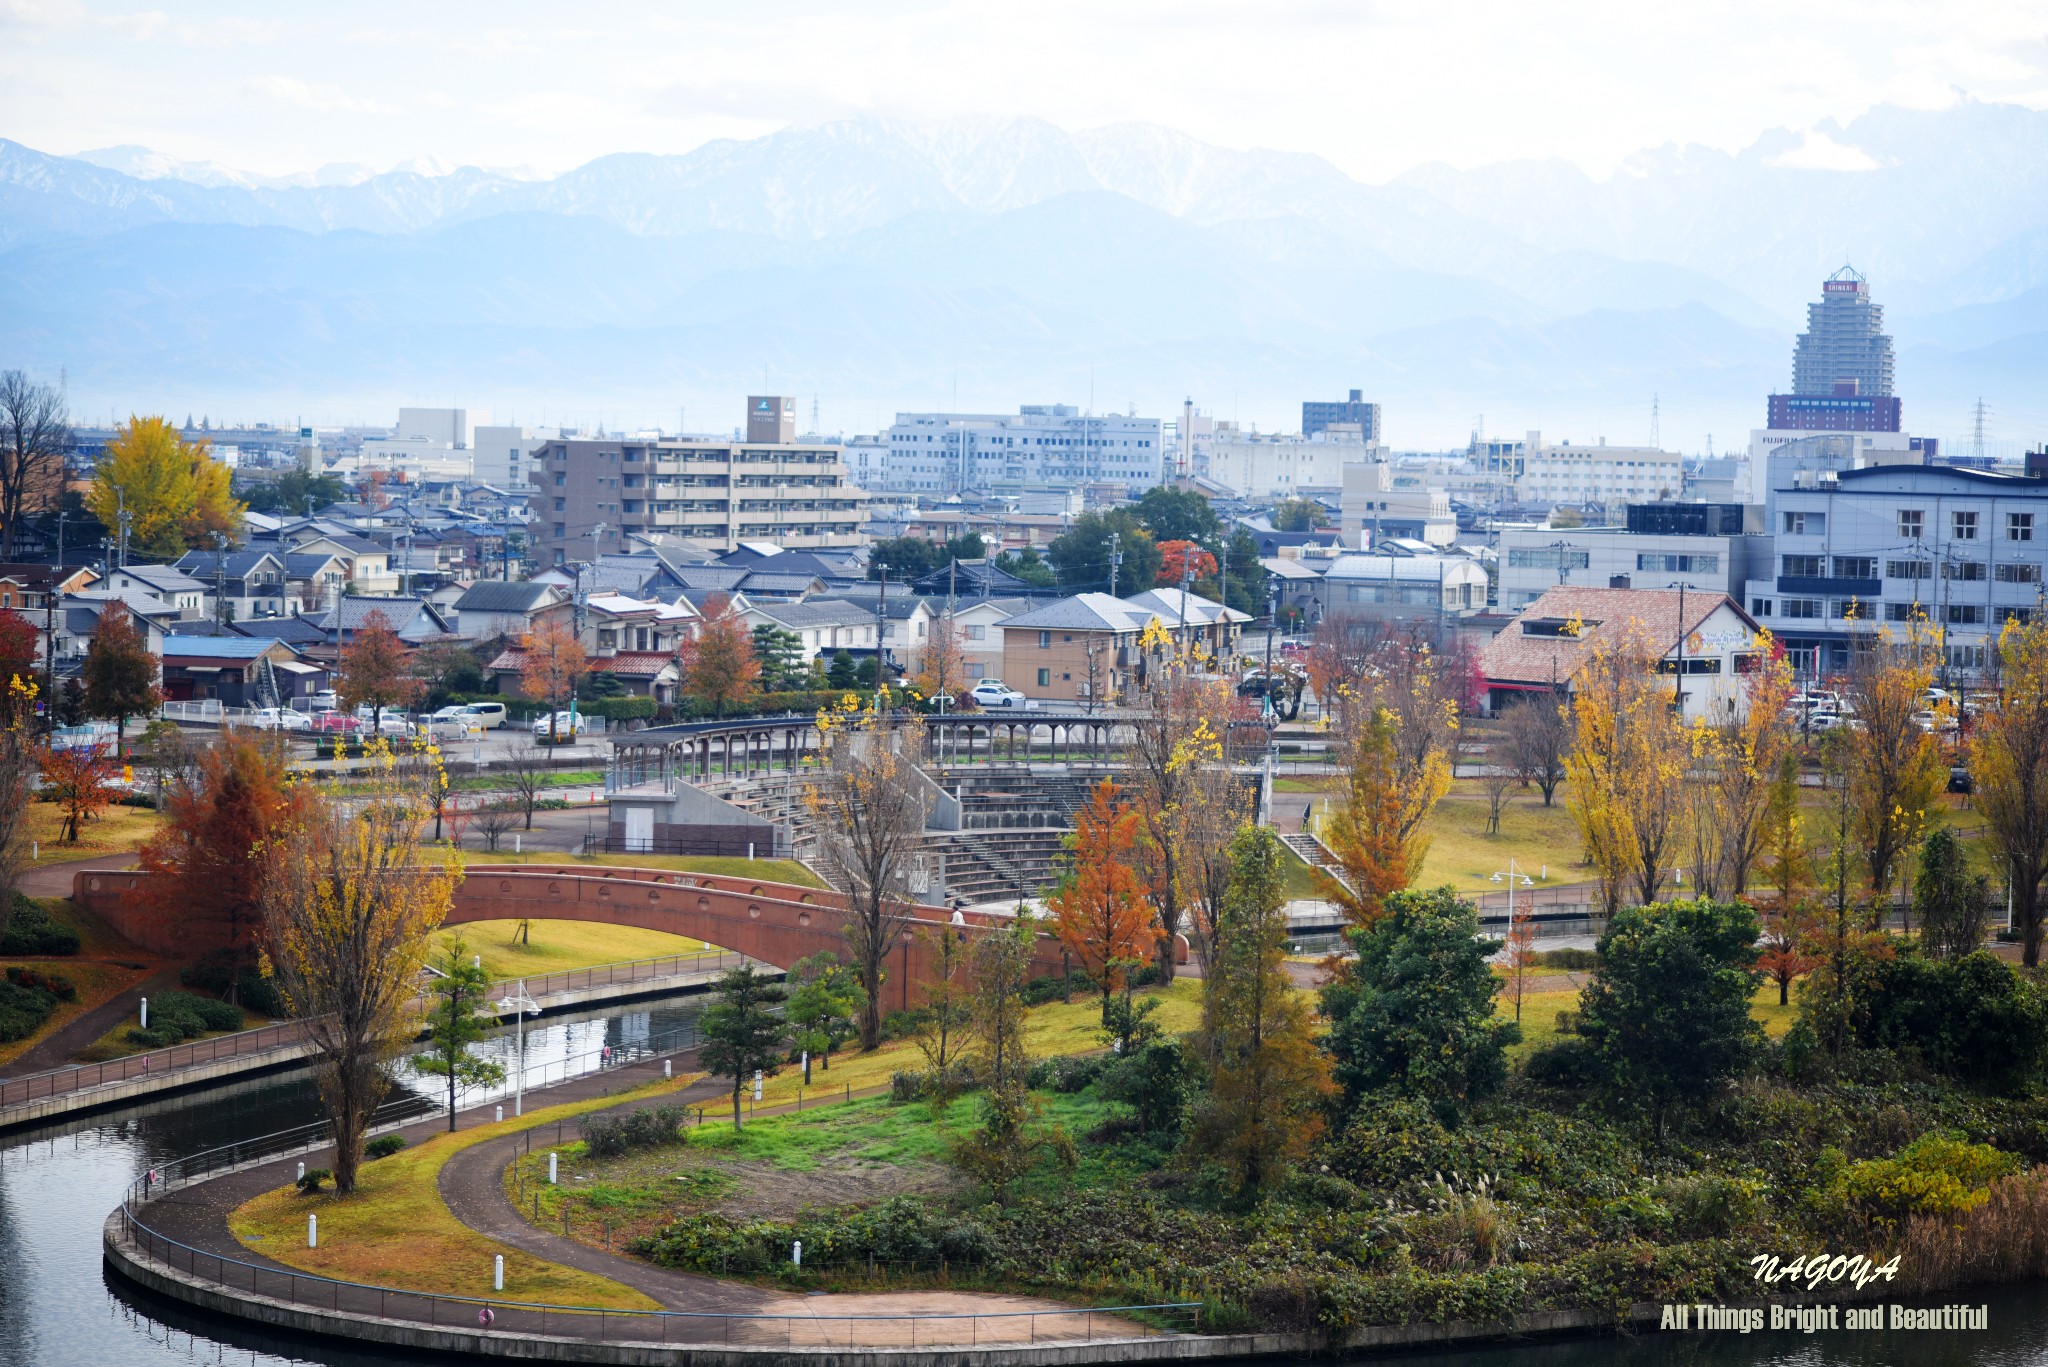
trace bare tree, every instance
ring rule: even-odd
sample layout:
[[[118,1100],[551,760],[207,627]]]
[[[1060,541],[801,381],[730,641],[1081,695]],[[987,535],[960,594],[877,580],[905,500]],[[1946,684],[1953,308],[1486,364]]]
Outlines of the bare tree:
[[[1546,807],[1553,805],[1555,794],[1566,775],[1565,759],[1572,746],[1572,716],[1569,704],[1556,695],[1533,695],[1506,709],[1502,747],[1502,767],[1511,768],[1520,782],[1537,787]]]
[[[1191,901],[1212,895],[1229,874],[1214,865],[1198,874],[1200,841],[1220,836],[1226,846],[1236,827],[1218,807],[1227,804],[1224,792],[1211,790],[1198,799],[1197,790],[1229,779],[1225,746],[1232,703],[1228,682],[1195,674],[1191,662],[1176,651],[1155,666],[1142,713],[1131,719],[1131,789],[1141,822],[1140,865],[1149,882],[1160,929],[1153,957],[1160,982],[1171,984],[1174,974],[1174,938],[1187,932]],[[1199,932],[1192,939],[1207,942]]]
[[[848,923],[845,932],[854,966],[866,995],[859,1020],[862,1049],[871,1051],[881,1043],[883,983],[887,958],[908,930],[916,906],[908,890],[911,864],[922,847],[931,780],[921,771],[923,724],[906,725],[869,703],[865,711],[830,714],[820,722],[832,751],[825,777],[805,789],[804,803],[819,837],[822,854],[847,899]]]
[[[503,836],[513,828],[519,816],[518,805],[508,801],[485,800],[471,811],[471,826],[482,841],[485,851],[496,853],[499,849]]]
[[[23,371],[11,370],[0,374],[0,560],[13,560],[22,521],[54,504],[62,490],[65,455],[70,436],[64,395],[60,389],[31,380]]]
[[[12,911],[18,882],[29,860],[29,825],[31,800],[38,772],[34,750],[19,730],[0,731],[0,932],[4,932]]]
[[[404,769],[390,769],[372,780],[372,790],[346,807],[330,801],[317,802],[310,817],[276,841],[275,857],[268,859],[263,897],[276,980],[294,1015],[302,1019],[334,1138],[336,1187],[341,1194],[353,1192],[365,1134],[390,1083],[387,1067],[409,1044],[417,979],[433,931],[441,924],[462,871],[459,856],[438,867],[421,859],[422,827],[431,803]]]
[[[1513,790],[1522,785],[1520,776],[1506,764],[1491,763],[1486,768],[1482,781],[1488,804],[1488,835],[1499,835],[1502,814]]]
[[[532,750],[514,749],[506,767],[505,775],[512,792],[512,808],[523,814],[524,829],[532,830],[535,810],[547,786],[549,770],[537,752]]]

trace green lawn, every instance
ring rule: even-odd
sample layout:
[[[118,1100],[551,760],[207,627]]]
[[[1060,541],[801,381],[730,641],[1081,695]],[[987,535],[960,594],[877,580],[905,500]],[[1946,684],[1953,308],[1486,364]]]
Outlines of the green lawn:
[[[765,859],[749,860],[742,857],[682,856],[643,854],[604,854],[588,855],[529,851],[518,853],[503,850],[493,853],[466,850],[464,858],[469,865],[528,864],[585,865],[652,868],[738,878],[750,878],[816,888],[823,888],[825,883],[802,864],[788,860]],[[423,855],[429,858],[444,858],[443,847],[424,848]]]
[[[1536,793],[1514,796],[1503,810],[1499,836],[1487,834],[1487,804],[1479,784],[1468,779],[1456,782],[1452,794],[1439,804],[1424,827],[1430,842],[1415,886],[1434,887],[1448,884],[1461,891],[1490,891],[1498,887],[1490,881],[1493,873],[1505,870],[1511,856],[1519,870],[1538,880],[1546,865],[1550,884],[1581,882],[1595,875],[1578,863],[1581,847],[1577,829],[1560,796],[1558,804],[1545,809]]]
[[[511,919],[472,922],[442,930],[435,937],[437,951],[460,935],[470,954],[480,955],[486,971],[495,979],[536,976],[591,966],[693,953],[707,947],[702,941],[641,928],[572,921],[532,920],[525,943],[517,935],[519,923]]]

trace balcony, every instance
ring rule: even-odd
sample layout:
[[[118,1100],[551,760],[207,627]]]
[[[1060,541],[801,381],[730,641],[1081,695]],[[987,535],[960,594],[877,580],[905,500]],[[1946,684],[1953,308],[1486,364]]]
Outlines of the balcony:
[[[1777,592],[1781,594],[1824,596],[1873,600],[1881,596],[1883,582],[1879,579],[1857,579],[1822,576],[1799,576],[1779,575],[1776,580]]]

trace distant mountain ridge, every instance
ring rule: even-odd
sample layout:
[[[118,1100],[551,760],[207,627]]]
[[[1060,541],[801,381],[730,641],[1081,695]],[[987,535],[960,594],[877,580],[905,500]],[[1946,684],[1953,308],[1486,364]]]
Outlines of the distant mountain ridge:
[[[1399,442],[1403,407],[1439,441],[1478,411],[1522,411],[1552,430],[1631,430],[1656,392],[1676,424],[1736,435],[1787,371],[1791,339],[1819,278],[1846,260],[1869,272],[1900,341],[1909,419],[1966,404],[1974,386],[2020,384],[2048,342],[2048,114],[1968,101],[1938,112],[1880,109],[1844,125],[1768,135],[1740,153],[1653,148],[1601,181],[1559,162],[1419,168],[1385,185],[1362,184],[1313,154],[1219,148],[1170,129],[1131,123],[1073,133],[1037,119],[850,120],[707,144],[681,155],[614,153],[548,179],[462,166],[260,177],[128,146],[61,158],[0,139],[0,309],[16,320],[7,363],[66,369],[80,388],[112,394],[154,382],[265,403],[338,395],[376,401],[424,383],[457,393],[532,388],[638,403],[681,387],[768,384],[894,404],[962,379],[989,394],[1067,396],[1091,373],[1160,410],[1198,386],[1204,406],[1286,412],[1305,395],[1372,385]],[[1849,171],[1800,166],[1816,141]],[[2022,414],[2038,399],[2014,393],[2003,411]]]

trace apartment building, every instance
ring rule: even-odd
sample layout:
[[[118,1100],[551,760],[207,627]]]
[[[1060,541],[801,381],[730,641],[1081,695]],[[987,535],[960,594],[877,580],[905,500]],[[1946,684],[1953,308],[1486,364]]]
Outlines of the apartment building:
[[[1547,443],[1538,431],[1531,431],[1511,458],[1520,468],[1512,484],[1517,501],[1526,506],[1610,506],[1665,498],[1676,499],[1684,485],[1683,456],[1651,447],[1608,445],[1604,438],[1592,445],[1576,445],[1570,442]]]
[[[1161,420],[1128,415],[1084,413],[1072,404],[1022,405],[1017,414],[899,413],[884,437],[887,449],[878,459],[872,450],[861,454],[879,470],[865,487],[875,491],[920,494],[947,494],[973,490],[1017,494],[1036,488],[1069,488],[1079,484],[1109,484],[1135,493],[1160,483],[1162,476]]]
[[[1985,664],[2004,622],[2040,611],[2048,556],[2048,478],[1934,466],[1893,464],[1831,470],[1788,470],[1780,458],[1767,505],[1773,556],[1750,574],[1745,595],[1752,617],[1775,633],[1803,663],[1816,662],[1822,673],[1846,669],[1854,642],[1922,616],[1942,629],[1948,665],[1967,682]]]
[[[1768,537],[1748,533],[1741,504],[1631,504],[1626,525],[1576,528],[1508,528],[1500,531],[1496,604],[1505,611],[1522,608],[1559,586],[1665,589],[1684,584],[1690,589],[1723,593],[1742,600],[1749,578],[1771,555]]]
[[[860,545],[869,494],[854,484],[837,444],[793,441],[735,441],[616,436],[549,440],[534,455],[529,533],[540,567],[627,550],[629,537],[650,533],[674,535],[705,549],[727,551],[752,540],[800,550]]]

